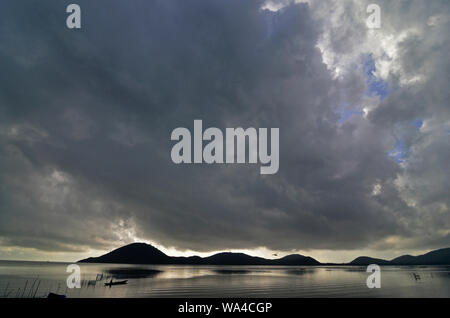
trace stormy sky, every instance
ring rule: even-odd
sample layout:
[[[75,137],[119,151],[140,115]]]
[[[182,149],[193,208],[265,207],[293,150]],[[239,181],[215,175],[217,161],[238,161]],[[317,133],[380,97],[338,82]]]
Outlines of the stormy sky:
[[[221,250],[237,250],[263,256],[300,252],[324,261],[346,261],[361,254],[390,258],[406,252],[415,253],[450,246],[450,111],[449,94],[450,6],[448,0],[304,1],[180,0],[4,1],[0,5],[0,259],[31,259],[74,260],[99,254],[133,241],[151,242],[170,254],[206,254]],[[175,165],[171,159],[171,131],[177,127],[193,128],[193,120],[202,118],[204,127],[278,127],[280,132],[280,166],[277,175],[260,175],[258,165]],[[75,1],[82,9],[82,29],[72,31],[66,27],[66,6]],[[375,2],[381,7],[381,29],[368,29],[366,6]]]

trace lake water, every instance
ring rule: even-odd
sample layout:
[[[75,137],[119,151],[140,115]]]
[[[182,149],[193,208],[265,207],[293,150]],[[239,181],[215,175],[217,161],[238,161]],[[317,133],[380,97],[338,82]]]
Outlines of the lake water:
[[[69,297],[276,297],[450,297],[450,266],[381,266],[381,289],[369,289],[366,285],[366,280],[370,273],[366,273],[366,267],[342,266],[220,266],[156,265],[92,264],[81,264],[81,289],[67,289],[66,280],[69,275],[66,271],[67,263],[0,261],[0,297],[44,297],[50,292],[65,294]],[[103,284],[112,278],[116,280],[127,279],[129,284],[107,287]]]

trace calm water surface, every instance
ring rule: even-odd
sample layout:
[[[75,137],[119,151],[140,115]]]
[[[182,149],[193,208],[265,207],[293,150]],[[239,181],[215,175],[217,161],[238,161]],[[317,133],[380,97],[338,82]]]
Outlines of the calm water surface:
[[[65,294],[69,297],[450,297],[450,266],[411,266],[399,267],[393,266],[381,267],[381,289],[367,289],[366,284],[368,274],[365,267],[343,266],[203,266],[177,265],[134,265],[112,264],[79,264],[81,268],[82,289],[68,289],[66,283],[69,273],[66,273],[67,263],[0,261],[0,297],[44,297],[50,292]],[[112,278],[116,280],[127,279],[129,284],[107,287],[103,284]]]

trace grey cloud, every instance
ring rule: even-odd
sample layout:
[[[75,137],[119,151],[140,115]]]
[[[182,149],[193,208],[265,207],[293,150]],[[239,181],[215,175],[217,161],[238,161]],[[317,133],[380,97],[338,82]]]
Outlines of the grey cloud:
[[[447,108],[442,105],[446,93],[436,89],[448,82],[448,63],[436,52],[426,58],[435,41],[415,42],[412,38],[401,44],[400,53],[405,71],[415,64],[437,78],[411,90],[400,86],[394,74],[388,80],[393,93],[365,118],[357,117],[340,124],[338,111],[343,103],[360,107],[367,99],[363,72],[357,65],[340,78],[335,78],[324,63],[317,42],[326,26],[315,5],[291,4],[277,12],[261,11],[262,1],[199,1],[181,1],[107,1],[78,1],[83,10],[83,30],[77,31],[65,30],[63,10],[53,3],[19,5],[10,1],[2,5],[1,27],[12,31],[2,37],[0,55],[2,92],[0,96],[0,126],[1,196],[0,230],[1,244],[51,250],[107,249],[137,237],[180,249],[207,251],[220,249],[266,247],[273,249],[350,249],[377,246],[389,249],[392,245],[379,243],[395,235],[401,244],[415,244],[431,248],[448,241],[448,199],[444,195],[449,181],[439,177],[437,166],[445,170],[445,137],[431,132],[418,136],[414,127],[405,133],[406,122],[418,116],[436,116],[448,121]],[[192,127],[194,119],[203,119],[204,125],[219,127],[280,127],[280,172],[273,176],[260,176],[257,166],[177,166],[170,161],[170,131],[179,126]],[[352,51],[367,36],[354,6],[347,2],[339,35],[329,48],[342,55]],[[399,130],[411,149],[410,166],[402,168],[387,155]],[[388,17],[396,27],[401,22],[402,10]],[[380,195],[372,195],[374,184],[381,184]],[[404,179],[418,187],[407,188],[399,181]],[[415,198],[420,206],[412,206],[409,197]],[[420,221],[429,207],[430,213],[425,221]],[[425,104],[415,106],[418,95]]]

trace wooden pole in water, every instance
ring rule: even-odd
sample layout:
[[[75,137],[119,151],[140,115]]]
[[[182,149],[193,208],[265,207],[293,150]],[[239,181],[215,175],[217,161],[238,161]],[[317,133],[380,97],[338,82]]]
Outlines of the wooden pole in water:
[[[39,288],[40,284],[41,281],[39,280],[37,287],[33,295],[33,298],[35,298],[35,296]]]
[[[7,294],[7,290],[9,286],[9,282],[8,282],[5,288],[4,297],[4,298],[8,297],[6,296]]]
[[[25,293],[28,282],[28,281],[27,279],[22,293],[21,298],[23,298],[24,294]]]

